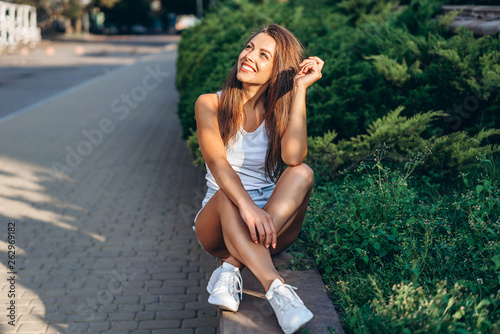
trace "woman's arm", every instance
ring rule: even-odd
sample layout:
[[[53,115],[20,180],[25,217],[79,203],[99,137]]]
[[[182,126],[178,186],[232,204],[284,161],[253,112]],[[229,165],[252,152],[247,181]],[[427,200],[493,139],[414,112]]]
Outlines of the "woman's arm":
[[[301,164],[307,153],[307,133],[306,110],[306,105],[305,101],[306,97],[306,88],[295,86],[293,91],[291,109],[289,115],[289,119],[287,128],[282,138],[281,144],[282,152],[282,160],[287,165],[292,166]]]
[[[294,84],[291,107],[289,117],[288,125],[281,142],[282,156],[284,163],[290,166],[299,165],[307,155],[307,133],[306,110],[306,92],[308,87],[321,78],[321,71],[324,63],[319,57],[310,57],[299,64],[302,68],[294,78]]]
[[[197,126],[197,133],[200,149],[206,163],[220,188],[239,209],[243,219],[248,226],[253,242],[263,244],[266,240],[266,248],[272,243],[273,247],[276,248],[276,233],[274,224],[271,217],[268,213],[256,206],[244,188],[240,179],[227,160],[226,151],[219,130],[217,112],[218,114],[218,102],[217,94],[204,94],[199,97],[195,104],[195,114]]]
[[[220,135],[217,117],[217,94],[204,94],[199,97],[195,104],[195,114],[197,126],[197,133],[200,149],[204,159],[210,169],[215,180],[219,186],[238,207],[243,206],[248,203],[251,199],[245,190],[240,179],[227,160],[225,148]]]

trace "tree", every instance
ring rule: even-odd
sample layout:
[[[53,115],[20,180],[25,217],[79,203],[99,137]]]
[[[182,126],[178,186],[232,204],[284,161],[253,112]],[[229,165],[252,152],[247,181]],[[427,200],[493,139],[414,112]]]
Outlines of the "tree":
[[[89,7],[96,7],[101,9],[105,8],[110,9],[114,7],[116,3],[120,1],[121,0],[92,0],[89,5]]]
[[[43,21],[49,18],[55,14],[61,13],[68,1],[69,0],[13,0],[9,2],[20,4],[24,4],[32,6],[37,9],[37,13],[38,21]]]
[[[83,7],[81,0],[68,0],[68,3],[66,4],[62,13],[63,15],[72,20],[75,21],[81,18]]]

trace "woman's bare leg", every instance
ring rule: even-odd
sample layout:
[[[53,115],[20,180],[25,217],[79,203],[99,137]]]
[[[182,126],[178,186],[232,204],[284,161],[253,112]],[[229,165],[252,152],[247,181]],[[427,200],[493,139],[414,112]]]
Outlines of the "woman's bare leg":
[[[269,286],[279,276],[271,260],[269,250],[260,244],[255,244],[251,239],[248,228],[240,216],[238,207],[225,195],[223,191],[219,190],[212,197],[199,214],[196,223],[196,231],[201,244],[207,252],[220,258],[228,258],[232,256],[251,270],[265,288]],[[218,224],[219,229],[215,229]]]
[[[212,197],[198,215],[196,226],[196,231],[201,244],[207,252],[219,258],[226,259],[234,266],[233,259],[245,265],[251,270],[267,291],[272,282],[277,278],[281,279],[273,264],[270,251],[261,244],[255,244],[251,239],[249,229],[240,216],[238,207],[219,189]],[[271,253],[277,253],[289,247],[295,240],[300,230],[307,207],[314,179],[312,170],[305,164],[288,167],[280,177],[270,198],[264,208],[273,218],[278,234],[277,249]]]
[[[218,264],[219,266],[223,264],[224,263],[228,263],[234,266],[239,268],[240,270],[241,271],[245,266],[235,258],[232,256],[227,257],[229,258],[218,258]]]
[[[314,182],[314,173],[312,169],[304,163],[297,166],[289,167],[285,170],[279,179],[270,198],[263,209],[271,215],[275,224],[278,235],[277,249],[271,249],[271,254],[277,254],[291,246],[297,238],[300,232],[309,202]]]

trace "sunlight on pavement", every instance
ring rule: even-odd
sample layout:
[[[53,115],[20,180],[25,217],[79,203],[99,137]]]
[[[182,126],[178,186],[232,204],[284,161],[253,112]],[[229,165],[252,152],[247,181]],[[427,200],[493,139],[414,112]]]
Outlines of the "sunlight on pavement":
[[[46,181],[53,181],[53,177],[49,175],[53,172],[49,169],[17,160],[11,158],[0,156],[0,197],[2,200],[2,214],[6,217],[18,221],[31,219],[37,221],[45,222],[64,229],[77,231],[101,242],[106,242],[106,237],[92,232],[83,230],[65,222],[76,220],[70,215],[66,215],[40,208],[42,204],[49,203],[63,212],[65,208],[83,212],[87,211],[81,207],[73,205],[69,203],[63,202],[49,195],[47,191],[41,184]]]
[[[36,293],[20,283],[22,280],[21,278],[16,284],[16,295],[22,298],[16,298],[16,312],[20,315],[16,320],[16,326],[11,326],[4,322],[0,323],[0,333],[60,333],[69,326],[63,323],[46,323],[46,307],[41,297]],[[0,297],[0,303],[7,306],[8,299],[4,297]],[[7,267],[0,263],[0,268],[3,272],[7,271]],[[3,292],[7,292],[7,286],[6,284]]]
[[[16,312],[20,315],[16,322],[16,326],[12,326],[5,322],[0,323],[0,333],[15,333],[16,331],[19,333],[34,333],[33,328],[34,326],[39,331],[50,326],[45,323],[46,308],[41,298],[33,291],[26,287],[18,281],[16,284],[16,296],[21,296],[24,298],[16,298]],[[6,298],[8,288],[6,284],[0,301],[3,305],[7,305],[10,299]],[[61,330],[56,328],[49,328],[48,333],[55,333]],[[7,268],[4,264],[0,263],[0,269],[2,272],[6,272]]]
[[[0,249],[8,249],[9,243],[5,241],[1,240],[0,241]],[[16,251],[16,255],[25,255],[26,253],[21,247],[17,246],[15,250]]]

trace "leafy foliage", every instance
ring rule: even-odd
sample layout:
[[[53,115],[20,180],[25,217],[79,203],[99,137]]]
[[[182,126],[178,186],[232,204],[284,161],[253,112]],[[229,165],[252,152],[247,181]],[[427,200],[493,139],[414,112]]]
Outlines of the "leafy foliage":
[[[352,168],[356,162],[371,158],[375,149],[385,144],[392,148],[388,159],[401,162],[408,149],[419,150],[431,149],[433,154],[429,162],[431,167],[439,170],[439,177],[453,177],[457,171],[465,171],[478,152],[491,153],[499,150],[497,130],[482,130],[500,126],[500,117],[498,111],[500,76],[500,40],[496,37],[486,36],[476,39],[465,29],[460,29],[456,35],[449,35],[447,27],[456,13],[451,13],[436,20],[430,19],[439,9],[439,3],[427,0],[412,0],[406,8],[395,9],[394,3],[380,0],[346,0],[336,3],[325,0],[306,1],[298,0],[285,2],[267,1],[257,4],[241,0],[225,2],[206,16],[201,24],[185,32],[179,48],[177,87],[180,93],[179,114],[185,139],[191,135],[189,148],[197,164],[203,166],[203,160],[196,146],[194,103],[200,94],[217,91],[233,65],[251,26],[257,28],[265,23],[277,22],[290,28],[304,43],[310,54],[320,55],[325,61],[323,78],[310,89],[308,96],[308,129],[310,150],[307,161],[315,166],[318,181],[327,181],[339,175],[340,168]]]
[[[380,0],[346,0],[336,3],[324,0],[264,1],[259,5],[240,0],[224,2],[204,18],[201,24],[185,32],[179,48],[177,87],[181,95],[179,111],[185,138],[190,134],[189,128],[195,129],[193,106],[197,97],[203,93],[215,91],[220,87],[225,76],[233,65],[245,39],[251,31],[266,23],[277,22],[292,30],[304,44],[309,54],[319,56],[326,61],[322,79],[310,89],[308,108],[308,133],[315,137],[335,129],[340,140],[363,133],[368,125],[400,106],[404,106],[403,116],[411,116],[427,110],[442,110],[451,115],[435,125],[437,133],[449,133],[460,129],[477,133],[483,128],[500,127],[500,117],[498,112],[499,92],[499,58],[500,41],[498,36],[484,36],[474,40],[473,33],[461,27],[456,35],[450,35],[447,28],[453,13],[434,21],[441,4],[430,0],[413,0],[408,6],[396,9],[394,3]]]
[[[442,112],[430,112],[417,114],[410,118],[399,115],[403,108],[401,107],[392,111],[387,115],[369,125],[367,133],[348,139],[342,139],[335,144],[336,132],[328,132],[322,136],[308,138],[308,153],[306,161],[315,170],[318,183],[329,181],[338,176],[342,176],[342,168],[349,171],[363,161],[373,161],[376,151],[383,147],[391,149],[381,159],[408,163],[408,151],[428,151],[433,153],[429,158],[427,166],[439,171],[438,177],[454,181],[458,172],[468,171],[474,164],[474,158],[479,154],[491,154],[500,151],[499,144],[481,144],[491,136],[500,134],[499,130],[484,130],[473,136],[469,136],[464,132],[456,132],[438,137],[434,136],[426,138],[422,135],[430,126],[433,120],[444,115]]]
[[[331,182],[317,188],[311,200],[312,213],[307,217],[302,236],[321,270],[337,304],[342,306],[345,318],[344,325],[348,332],[370,333],[457,332],[477,333],[500,328],[500,304],[498,297],[500,286],[500,243],[498,237],[500,230],[500,188],[486,173],[477,181],[462,173],[462,191],[440,197],[432,202],[422,202],[410,174],[422,160],[422,155],[406,165],[404,172],[387,168],[379,160],[385,154],[379,151],[374,165],[361,164],[355,173],[346,177],[342,186]],[[485,156],[480,156],[480,164],[492,164]],[[387,289],[395,285],[392,292]]]
[[[68,1],[62,14],[67,17],[73,20],[75,20],[79,19],[82,13],[83,7],[82,3],[78,0],[68,0]]]

